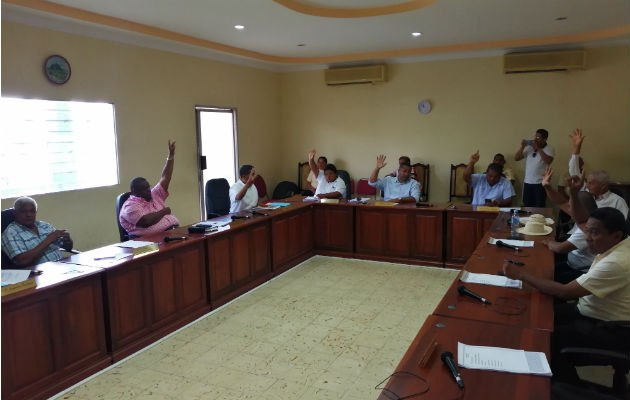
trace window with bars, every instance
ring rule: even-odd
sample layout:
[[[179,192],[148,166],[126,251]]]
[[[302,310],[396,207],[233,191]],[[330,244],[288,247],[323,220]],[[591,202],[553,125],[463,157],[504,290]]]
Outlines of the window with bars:
[[[2,162],[2,170],[0,178],[0,191],[3,198],[58,192],[114,185],[118,183],[118,166],[116,146],[114,104],[70,101],[55,101],[32,99],[4,98],[0,98],[0,158]]]

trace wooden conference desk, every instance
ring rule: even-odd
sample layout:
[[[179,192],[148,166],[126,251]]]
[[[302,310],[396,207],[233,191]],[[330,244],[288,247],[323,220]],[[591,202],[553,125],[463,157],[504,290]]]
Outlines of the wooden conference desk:
[[[188,240],[161,244],[158,252],[137,258],[130,256],[130,251],[113,245],[75,255],[60,262],[37,266],[46,271],[37,279],[38,287],[2,298],[2,398],[42,398],[63,389],[110,363],[121,359],[211,310],[220,306],[316,254],[439,266],[463,266],[450,261],[465,260],[475,249],[451,241],[459,237],[455,231],[474,225],[483,227],[478,234],[491,227],[489,221],[497,213],[475,212],[471,206],[457,205],[457,210],[447,209],[448,203],[419,208],[412,204],[384,207],[371,204],[322,204],[304,203],[299,195],[287,200],[292,204],[263,216],[233,221],[229,230],[207,235],[189,235],[185,228],[145,237],[141,239],[159,242],[166,236],[190,236]],[[32,350],[26,350],[31,340],[24,332],[39,332]],[[447,254],[456,254],[457,258],[444,260]],[[53,272],[68,270],[76,271],[68,274]]]

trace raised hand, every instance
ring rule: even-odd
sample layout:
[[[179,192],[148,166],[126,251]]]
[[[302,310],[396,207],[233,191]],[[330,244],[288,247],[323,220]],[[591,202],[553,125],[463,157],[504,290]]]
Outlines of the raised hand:
[[[257,175],[254,168],[252,168],[248,176],[248,183],[253,183]]]
[[[551,167],[547,167],[545,171],[542,176],[542,182],[543,187],[550,185],[551,179],[553,175],[553,170]]]
[[[386,161],[385,163],[386,156],[382,155],[377,156],[376,168],[381,169],[387,165]]]
[[[475,164],[479,161],[480,158],[479,151],[478,149],[473,155],[471,155],[470,159],[470,163]]]
[[[579,148],[579,146],[581,146],[583,141],[585,137],[582,133],[582,129],[575,129],[569,136],[573,144],[574,149],[575,148]]]
[[[309,162],[310,160],[314,160],[314,157],[316,153],[316,150],[314,149],[312,150],[308,153],[308,158]]]
[[[177,142],[173,141],[171,142],[170,138],[168,141],[169,154],[169,158],[170,157],[174,156],[175,150],[175,143]]]
[[[572,193],[576,193],[580,191],[582,188],[584,184],[584,177],[582,176],[572,176],[568,178],[567,179],[567,185]]]

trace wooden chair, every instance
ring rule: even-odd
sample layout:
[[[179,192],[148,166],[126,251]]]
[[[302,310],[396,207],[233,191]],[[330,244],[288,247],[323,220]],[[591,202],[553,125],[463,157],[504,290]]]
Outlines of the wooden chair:
[[[429,197],[429,181],[430,165],[428,164],[416,163],[412,165],[412,177],[418,181],[421,185],[421,192],[420,201],[428,201]]]
[[[304,192],[310,192],[310,195],[312,195],[313,191],[307,179],[311,171],[310,167],[308,162],[302,162],[298,164],[298,187],[300,191],[304,194]]]
[[[466,168],[466,164],[462,164],[455,165],[451,164],[450,175],[450,192],[449,201],[452,201],[453,198],[461,199],[465,199],[466,201],[470,201],[472,197],[472,189],[464,179],[463,174]]]

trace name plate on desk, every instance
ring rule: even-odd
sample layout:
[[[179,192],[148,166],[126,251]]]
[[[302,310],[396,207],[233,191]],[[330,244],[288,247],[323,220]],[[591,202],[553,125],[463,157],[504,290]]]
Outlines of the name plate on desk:
[[[487,206],[477,206],[476,209],[476,211],[496,212],[500,212],[500,208],[499,207]]]
[[[321,199],[320,202],[322,203],[333,204],[337,204],[339,203],[339,199]]]
[[[153,253],[160,251],[157,243],[153,243],[151,244],[140,247],[134,248],[132,250],[134,257],[135,258],[144,256]]]

